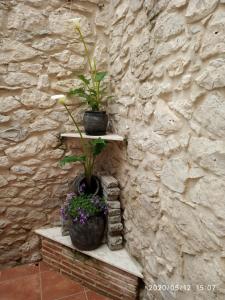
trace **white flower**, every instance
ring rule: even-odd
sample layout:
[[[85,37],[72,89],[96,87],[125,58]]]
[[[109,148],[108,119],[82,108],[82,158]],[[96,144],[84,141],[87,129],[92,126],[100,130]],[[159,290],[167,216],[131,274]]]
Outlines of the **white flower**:
[[[65,95],[59,94],[61,95],[55,95],[51,96],[51,99],[54,100],[58,100],[62,98],[65,98]]]
[[[77,17],[78,18],[73,18],[68,20],[69,23],[73,23],[71,24],[73,25],[77,28],[80,28],[80,24],[81,18]]]
[[[63,94],[59,95],[55,95],[51,96],[51,99],[54,100],[58,100],[58,103],[64,105],[65,103],[66,98],[65,95],[61,95]]]

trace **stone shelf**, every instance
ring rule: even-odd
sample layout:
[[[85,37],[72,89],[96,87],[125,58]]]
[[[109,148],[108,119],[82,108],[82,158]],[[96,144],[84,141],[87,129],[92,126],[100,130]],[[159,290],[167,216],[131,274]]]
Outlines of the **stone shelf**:
[[[124,141],[124,137],[121,136],[116,134],[110,133],[109,133],[105,135],[98,136],[86,135],[86,134],[82,132],[82,134],[83,138],[88,139],[94,139],[101,138],[105,140],[112,141]],[[80,137],[79,133],[63,133],[59,135],[62,137],[73,138],[80,138]]]
[[[94,250],[90,251],[81,251],[76,249],[72,244],[71,240],[69,236],[62,236],[61,227],[55,227],[49,228],[38,229],[34,232],[44,238],[46,238],[60,244],[87,255],[110,265],[140,278],[143,278],[142,268],[139,264],[135,259],[131,257],[125,248],[115,251],[111,251],[106,244],[101,245],[100,247]]]

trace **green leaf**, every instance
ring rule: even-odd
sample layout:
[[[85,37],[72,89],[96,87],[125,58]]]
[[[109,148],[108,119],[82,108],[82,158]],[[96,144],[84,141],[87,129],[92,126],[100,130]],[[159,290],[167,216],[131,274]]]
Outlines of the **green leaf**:
[[[69,96],[76,95],[82,97],[83,97],[84,94],[85,96],[85,89],[83,88],[77,88],[75,89],[70,89],[68,93]]]
[[[93,156],[96,156],[100,154],[106,146],[107,144],[107,143],[104,139],[100,138],[93,140],[90,142],[92,146]]]
[[[97,72],[95,76],[95,81],[97,82],[101,82],[107,74],[107,72]]]
[[[66,156],[61,160],[60,161],[60,165],[63,166],[68,163],[77,162],[84,162],[86,160],[86,156],[84,155],[80,155],[82,156]]]
[[[90,83],[90,80],[88,79],[83,75],[78,75],[78,78],[82,81],[87,85]]]

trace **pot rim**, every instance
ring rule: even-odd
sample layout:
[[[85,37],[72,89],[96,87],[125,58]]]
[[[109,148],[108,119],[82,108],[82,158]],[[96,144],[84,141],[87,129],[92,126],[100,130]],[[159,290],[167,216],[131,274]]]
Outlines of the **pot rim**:
[[[92,111],[88,110],[90,111],[85,111],[85,113],[95,113],[102,114],[106,114],[106,111]]]

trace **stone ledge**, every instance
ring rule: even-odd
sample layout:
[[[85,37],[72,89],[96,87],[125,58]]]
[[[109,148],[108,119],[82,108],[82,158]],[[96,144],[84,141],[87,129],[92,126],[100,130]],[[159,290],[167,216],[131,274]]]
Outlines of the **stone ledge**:
[[[41,236],[53,241],[70,248],[85,254],[98,260],[124,271],[128,273],[136,276],[143,279],[142,269],[138,262],[135,261],[124,248],[115,252],[110,250],[106,244],[102,245],[98,249],[91,251],[82,251],[78,250],[73,246],[69,236],[62,236],[61,227],[55,227],[51,228],[47,228],[39,229],[35,230],[35,233]]]

